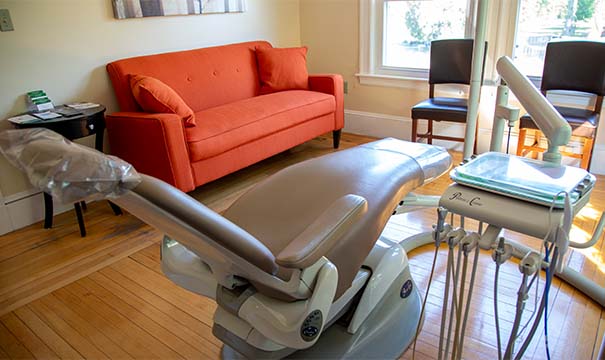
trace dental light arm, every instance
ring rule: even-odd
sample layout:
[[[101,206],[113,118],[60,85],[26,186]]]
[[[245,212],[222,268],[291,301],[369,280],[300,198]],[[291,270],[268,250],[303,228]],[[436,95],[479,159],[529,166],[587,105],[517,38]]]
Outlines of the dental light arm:
[[[571,127],[530,81],[530,80],[519,71],[508,57],[501,57],[497,63],[497,68],[498,72],[506,82],[519,101],[528,112],[542,133],[544,133],[548,140],[548,150],[543,156],[544,161],[556,163],[561,163],[561,157],[557,147],[565,145],[569,142],[571,135]]]
[[[358,219],[367,211],[367,202],[363,197],[351,194],[348,194],[338,199],[327,209],[292,242],[278,254],[276,261],[279,265],[290,268],[304,269],[314,264],[332,248],[340,238],[356,224]]]

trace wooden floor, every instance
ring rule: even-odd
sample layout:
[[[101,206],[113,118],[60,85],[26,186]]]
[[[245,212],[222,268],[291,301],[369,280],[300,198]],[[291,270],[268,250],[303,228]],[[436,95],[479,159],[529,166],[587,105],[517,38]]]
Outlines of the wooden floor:
[[[129,215],[115,217],[105,202],[90,204],[85,217],[89,236],[79,238],[75,215],[67,213],[55,217],[55,228],[45,231],[40,223],[0,237],[0,358],[219,358],[221,343],[211,334],[212,315],[216,306],[214,302],[188,292],[171,283],[161,272],[159,254],[160,233]],[[605,328],[605,315],[602,308],[565,283],[555,280],[550,294],[549,341],[552,359],[595,359]],[[278,170],[293,163],[333,151],[330,138],[319,138],[199,189],[191,194],[216,211],[222,211],[251,186]],[[493,309],[493,282],[495,266],[486,252],[480,256],[479,269],[466,336],[463,359],[493,359],[497,353]],[[446,250],[441,249],[436,267],[436,273],[428,300],[424,325],[417,344],[416,359],[436,359],[445,275]],[[520,276],[515,263],[509,262],[501,267],[499,298],[500,325],[506,342],[511,328]],[[605,252],[602,238],[595,247],[582,251],[574,251],[569,258],[570,266],[605,286]],[[573,234],[575,241],[586,241],[598,216],[605,207],[605,178],[601,176],[590,203],[575,220]],[[435,210],[425,210],[395,217],[388,226],[389,233],[402,237],[429,230],[435,219]],[[433,257],[433,247],[426,246],[409,254],[412,272],[419,288],[424,294]],[[542,330],[526,354],[527,359],[546,359]],[[439,194],[450,181],[445,178],[421,188],[418,193]],[[341,149],[369,141],[369,138],[344,134]],[[506,237],[535,245],[536,241],[508,232]],[[530,298],[525,312],[528,317],[534,305]],[[412,358],[409,349],[402,358]]]

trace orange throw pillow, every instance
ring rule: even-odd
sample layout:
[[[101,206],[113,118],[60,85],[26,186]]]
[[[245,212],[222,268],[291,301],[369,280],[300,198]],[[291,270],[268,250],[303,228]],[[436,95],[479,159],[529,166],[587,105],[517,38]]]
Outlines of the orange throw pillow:
[[[138,103],[144,111],[156,113],[173,113],[182,117],[186,126],[191,127],[196,125],[194,112],[192,110],[174,90],[164,83],[159,80],[152,77],[140,75],[130,75],[130,84],[133,95]]]
[[[261,83],[261,93],[265,94],[279,91],[299,89],[308,89],[308,74],[306,62],[307,47],[293,48],[278,48],[262,47],[256,49],[257,58]]]

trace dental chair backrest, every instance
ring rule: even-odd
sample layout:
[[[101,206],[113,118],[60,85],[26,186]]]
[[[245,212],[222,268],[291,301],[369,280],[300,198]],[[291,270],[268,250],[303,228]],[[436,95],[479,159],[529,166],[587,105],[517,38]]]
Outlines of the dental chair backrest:
[[[0,133],[0,152],[15,166],[23,171],[35,187],[50,194],[62,203],[74,203],[82,200],[109,199],[147,223],[180,242],[202,259],[211,269],[217,282],[230,289],[251,279],[267,287],[277,289],[292,298],[306,298],[309,293],[299,289],[298,279],[288,283],[274,275],[278,268],[275,257],[261,242],[239,227],[176,188],[158,179],[138,173],[131,165],[120,159],[72,142],[51,130],[35,128],[36,129],[10,130]]]

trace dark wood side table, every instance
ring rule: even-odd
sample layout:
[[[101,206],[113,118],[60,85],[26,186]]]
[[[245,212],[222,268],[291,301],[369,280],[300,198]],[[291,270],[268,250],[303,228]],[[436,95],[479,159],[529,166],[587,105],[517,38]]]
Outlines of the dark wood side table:
[[[73,140],[93,135],[95,135],[95,149],[102,152],[105,126],[104,115],[106,108],[101,105],[93,108],[78,110],[81,114],[69,117],[60,117],[52,119],[36,121],[24,123],[11,123],[16,128],[33,128],[40,127],[52,130],[60,134],[69,140]],[[44,228],[51,228],[53,220],[53,201],[52,196],[44,192],[45,215]],[[81,237],[87,236],[83,218],[82,209],[86,210],[86,203],[84,201],[74,204],[76,214],[79,226]],[[116,215],[121,215],[123,211],[116,205],[110,202],[109,203]]]

